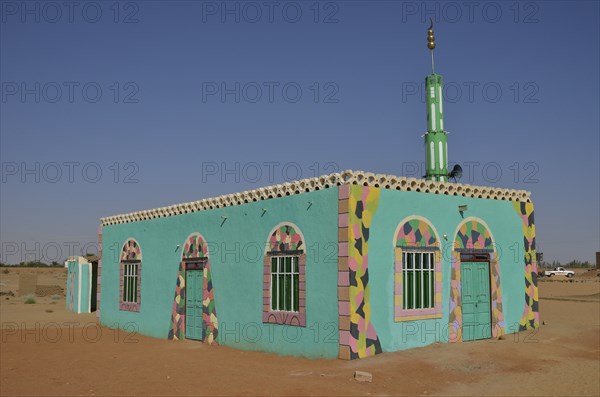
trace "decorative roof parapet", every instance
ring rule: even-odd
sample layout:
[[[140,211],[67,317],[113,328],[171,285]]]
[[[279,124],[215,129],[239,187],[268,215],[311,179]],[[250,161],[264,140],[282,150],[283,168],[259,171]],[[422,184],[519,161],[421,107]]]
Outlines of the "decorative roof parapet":
[[[424,179],[410,178],[359,171],[346,170],[342,172],[311,178],[235,193],[164,207],[101,218],[101,222],[103,226],[172,216],[194,212],[237,205],[280,197],[284,197],[347,184],[353,184],[394,190],[409,191],[476,198],[524,202],[530,202],[530,191],[478,186],[458,183],[429,181]]]

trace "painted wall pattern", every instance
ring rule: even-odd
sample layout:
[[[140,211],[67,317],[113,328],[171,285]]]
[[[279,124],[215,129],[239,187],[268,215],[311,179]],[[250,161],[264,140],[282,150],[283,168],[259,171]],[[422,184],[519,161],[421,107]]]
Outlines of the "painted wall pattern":
[[[203,305],[204,329],[205,341],[210,345],[218,345],[218,323],[214,293],[214,288],[211,271],[210,270],[210,264],[208,260],[205,266],[204,273],[204,286]]]
[[[349,279],[350,325],[349,338],[351,359],[368,357],[382,352],[381,344],[371,321],[370,293],[368,267],[368,246],[371,223],[379,203],[380,189],[363,186],[354,185],[350,186],[348,218],[349,216],[348,233],[348,257]]]
[[[297,251],[303,249],[302,235],[292,226],[288,224],[283,224],[276,228],[269,238],[268,245],[268,252],[275,253],[281,253],[289,251]]]
[[[100,310],[101,286],[102,264],[102,238],[103,228],[101,223],[98,228],[98,257],[97,280],[97,286],[96,309],[96,317],[100,319]]]
[[[476,220],[471,220],[463,223],[457,233],[455,240],[454,249],[457,250],[466,250],[470,252],[493,252],[494,248],[492,239],[490,233],[484,225]]]
[[[433,227],[426,221],[417,217],[411,219],[404,222],[401,226],[396,237],[396,247],[409,247],[413,248],[432,247],[439,248],[439,244]]]
[[[436,233],[432,225],[425,219],[417,216],[413,216],[399,224],[395,238],[394,255],[394,265],[395,269],[394,280],[394,317],[395,321],[407,321],[436,318],[441,318],[442,314],[442,258]],[[402,265],[403,250],[413,249],[431,250],[435,251],[435,259],[434,267],[435,277],[434,282],[435,284],[434,307],[427,309],[420,309],[404,310],[402,301],[403,295]]]
[[[176,284],[175,294],[171,318],[171,324],[168,336],[168,339],[172,339],[179,340],[185,338],[185,298],[186,300],[185,292],[185,263],[181,260],[179,267]]]
[[[268,239],[267,252],[264,257],[263,268],[263,308],[262,319],[264,323],[281,324],[306,327],[306,255],[303,249],[305,244],[302,233],[289,223],[284,223],[277,226]],[[271,310],[271,257],[274,255],[281,255],[287,253],[293,253],[298,256],[299,276],[299,293],[298,312],[274,311]]]
[[[451,272],[450,298],[449,335],[448,337],[450,342],[458,342],[462,341],[462,306],[461,297],[460,252],[466,252],[489,253],[490,257],[490,276],[492,327],[492,337],[499,337],[505,333],[505,324],[502,303],[502,294],[500,282],[500,271],[498,257],[491,234],[485,225],[477,220],[473,219],[468,219],[461,224],[455,238],[453,246]]]
[[[534,213],[534,207],[532,203],[513,203],[514,208],[518,213],[522,221],[524,238],[524,254],[525,300],[525,305],[520,323],[520,330],[534,329],[539,327],[539,300],[537,282],[537,273],[536,250]]]
[[[346,184],[339,187],[338,192],[338,292],[338,309],[339,339],[338,358],[346,360],[351,360],[350,337],[350,305],[349,284],[348,247],[349,245],[348,241],[349,235],[348,231],[349,213],[349,199],[350,185]]]
[[[499,337],[505,333],[505,323],[502,304],[502,292],[500,282],[500,269],[496,251],[492,253],[490,253],[490,264],[491,278],[490,282],[491,294],[491,300],[492,328],[492,337]]]
[[[142,261],[141,249],[137,241],[133,239],[127,240],[122,249],[120,259],[121,261],[132,260],[137,260]]]
[[[185,270],[186,259],[196,259],[204,261],[203,286],[203,328],[204,341],[210,345],[214,345],[218,344],[218,322],[214,295],[214,291],[210,266],[210,261],[208,253],[208,245],[200,234],[194,233],[186,238],[182,253],[182,259],[179,266],[171,318],[171,324],[168,336],[168,339],[180,340],[185,338]]]

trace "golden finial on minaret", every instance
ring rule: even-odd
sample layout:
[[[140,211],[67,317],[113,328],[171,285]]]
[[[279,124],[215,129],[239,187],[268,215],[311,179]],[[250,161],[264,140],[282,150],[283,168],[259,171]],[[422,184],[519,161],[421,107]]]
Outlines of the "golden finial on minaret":
[[[431,52],[432,70],[432,74],[434,74],[434,61],[433,50],[435,49],[436,43],[435,45],[435,40],[433,28],[433,21],[431,17],[430,19],[430,25],[428,29],[428,39],[427,37],[428,42],[427,46]]]
[[[435,48],[435,40],[433,28],[433,21],[430,17],[430,26],[428,29],[428,43],[427,45],[430,50],[436,49]]]

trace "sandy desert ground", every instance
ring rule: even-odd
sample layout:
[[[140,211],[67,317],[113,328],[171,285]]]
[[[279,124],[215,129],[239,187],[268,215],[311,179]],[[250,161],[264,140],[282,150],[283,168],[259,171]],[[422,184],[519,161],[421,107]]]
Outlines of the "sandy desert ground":
[[[510,395],[561,396],[600,395],[600,283],[597,277],[584,277],[578,274],[572,282],[562,279],[544,280],[539,283],[541,316],[544,323],[538,331],[508,335],[502,340],[490,340],[456,344],[435,344],[422,348],[393,353],[385,353],[369,359],[351,361],[331,360],[314,360],[237,350],[221,346],[209,347],[197,342],[160,340],[97,327],[95,314],[74,314],[66,311],[64,296],[38,298],[35,304],[24,304],[22,298],[1,295],[0,320],[2,325],[0,359],[0,395],[46,395],[51,396],[92,395],[446,395]],[[17,291],[19,271],[38,271],[40,284],[64,284],[67,275],[63,269],[11,269],[7,275],[0,270],[0,292]],[[373,383],[359,383],[352,378],[355,369],[373,373]]]

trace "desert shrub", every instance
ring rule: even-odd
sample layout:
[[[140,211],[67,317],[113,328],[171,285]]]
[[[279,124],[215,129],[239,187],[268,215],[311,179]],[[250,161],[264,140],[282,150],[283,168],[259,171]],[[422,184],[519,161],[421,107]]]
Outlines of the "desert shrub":
[[[4,274],[9,274],[10,273],[9,269],[5,269],[1,272]]]
[[[24,298],[23,299],[25,304],[35,304],[36,302],[35,295],[31,294],[24,296]]]
[[[55,294],[51,296],[51,299],[54,301],[60,300],[61,298],[61,296],[57,294]]]

